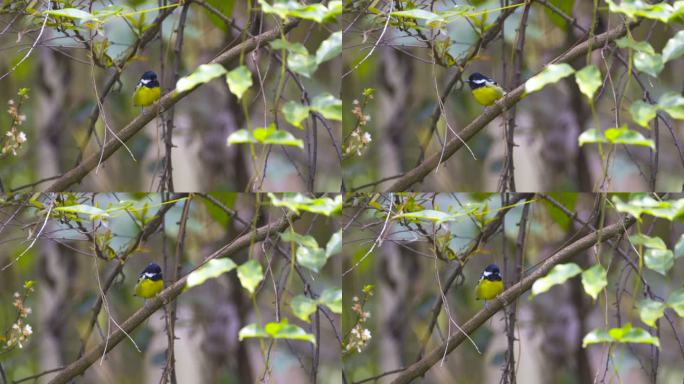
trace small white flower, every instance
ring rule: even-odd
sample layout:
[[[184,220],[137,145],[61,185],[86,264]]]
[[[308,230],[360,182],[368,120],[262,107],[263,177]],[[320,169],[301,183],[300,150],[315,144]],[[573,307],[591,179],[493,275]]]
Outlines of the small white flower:
[[[22,131],[18,134],[17,138],[17,142],[19,143],[23,143],[27,141],[27,137],[25,133]]]
[[[369,132],[365,132],[363,136],[362,141],[365,144],[367,144],[371,142],[372,140],[372,138]]]

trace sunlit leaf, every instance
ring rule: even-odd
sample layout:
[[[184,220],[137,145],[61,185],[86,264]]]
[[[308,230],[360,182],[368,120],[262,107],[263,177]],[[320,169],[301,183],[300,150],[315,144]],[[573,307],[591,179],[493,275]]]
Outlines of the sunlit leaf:
[[[684,55],[684,30],[678,32],[672,37],[668,41],[663,49],[662,54],[663,61],[666,62],[676,59],[683,55]]]
[[[342,195],[338,194],[333,198],[326,197],[316,198],[311,198],[299,193],[286,193],[282,194],[282,198],[278,198],[275,194],[269,193],[268,195],[273,206],[281,206],[289,209],[298,214],[301,211],[306,211],[327,216],[338,215],[342,209]]]
[[[633,102],[630,108],[630,112],[633,120],[638,124],[646,128],[650,127],[649,126],[649,122],[656,117],[657,113],[657,106],[648,103],[640,100]]]
[[[290,229],[286,231],[281,233],[280,236],[283,241],[289,242],[293,242],[301,246],[312,248],[320,248],[316,240],[313,236],[307,235],[302,235],[297,233],[290,228]]]
[[[296,259],[297,263],[306,268],[314,272],[318,273],[322,267],[326,264],[327,259],[325,250],[320,248],[317,245],[315,248],[311,247],[299,246],[296,251]]]
[[[248,68],[244,64],[227,73],[226,78],[227,83],[230,91],[239,99],[241,98],[245,91],[249,89],[252,85],[252,75]]]
[[[600,292],[607,286],[607,272],[601,264],[598,263],[590,268],[582,272],[581,277],[582,284],[585,292],[589,295],[595,300]]]
[[[393,217],[395,219],[402,218],[424,220],[431,221],[437,223],[439,223],[456,220],[463,215],[455,215],[450,213],[434,210],[420,210],[422,211],[410,212],[405,212],[398,214]]]
[[[274,145],[295,146],[303,149],[303,141],[294,137],[292,134],[284,130],[276,129],[274,122],[267,127],[257,128],[251,131],[242,129],[231,134],[228,138],[227,143],[228,145],[237,144],[243,144],[250,143],[254,144],[258,143],[266,145]]]
[[[341,289],[336,289],[330,288],[324,290],[318,300],[319,303],[328,307],[333,313],[342,314],[342,299],[343,293]]]
[[[44,15],[48,15],[83,20],[83,21],[95,19],[97,18],[95,16],[87,12],[77,8],[63,8],[65,9],[51,10],[47,10],[43,12]]]
[[[332,235],[326,245],[326,257],[328,258],[334,255],[339,254],[342,250],[342,230],[339,230]]]
[[[677,258],[684,256],[684,234],[682,234],[676,243],[674,247],[674,257]]]
[[[332,33],[326,40],[321,43],[316,53],[316,63],[319,65],[340,55],[342,51],[342,31]]]
[[[261,327],[260,325],[253,323],[242,328],[239,332],[239,340],[241,341],[247,338],[262,338],[285,339],[308,341],[315,344],[315,336],[307,333],[300,327],[288,323],[287,319],[283,319],[278,323],[273,322],[267,323],[265,327]]]
[[[559,264],[553,267],[547,275],[535,281],[532,286],[531,291],[530,299],[537,295],[547,291],[552,287],[559,284],[562,284],[569,279],[581,273],[582,271],[578,265],[574,263],[568,263],[564,264]]]
[[[684,96],[675,92],[667,92],[661,96],[658,102],[658,106],[664,111],[674,118],[680,120],[684,119]]]
[[[428,26],[434,27],[438,27],[444,24],[446,20],[441,16],[426,10],[425,9],[413,9],[398,11],[391,12],[390,15],[396,17],[413,19],[418,20],[424,20]]]
[[[104,218],[109,216],[107,211],[97,207],[89,205],[83,204],[77,204],[79,205],[74,205],[58,207],[54,208],[52,212],[64,212],[76,214],[82,214],[88,216],[91,220]]]
[[[641,0],[622,0],[618,5],[612,0],[606,0],[606,2],[609,6],[610,13],[622,13],[632,18],[643,17],[658,20],[662,22],[667,23],[672,16],[673,11],[673,7],[666,3],[651,4]]]
[[[630,236],[629,239],[632,244],[637,245],[643,245],[648,248],[652,248],[657,249],[664,250],[668,249],[665,243],[661,238],[656,236],[652,237],[644,234],[639,233]]]
[[[308,117],[309,113],[309,107],[297,102],[291,100],[284,104],[282,108],[283,115],[287,122],[298,128],[303,129],[301,122]]]
[[[187,278],[187,288],[189,288],[200,285],[206,281],[206,280],[215,278],[238,267],[231,258],[220,258],[218,259],[213,259],[190,273]]]
[[[666,305],[663,303],[655,301],[648,299],[644,299],[639,302],[637,306],[639,310],[639,314],[642,321],[646,324],[652,327],[655,327],[655,323],[659,318],[663,316]]]
[[[179,79],[176,85],[176,90],[179,92],[190,90],[201,84],[203,84],[223,75],[226,73],[226,69],[219,64],[202,64],[190,75]]]
[[[590,129],[581,133],[578,139],[580,145],[591,143],[604,143],[646,146],[655,149],[655,144],[653,140],[645,138],[642,134],[636,131],[628,129],[626,125],[621,126],[623,127],[615,128],[610,128],[604,131],[602,131],[595,129]]]
[[[250,294],[254,294],[255,290],[263,279],[263,270],[261,265],[257,260],[251,259],[237,267],[237,274],[239,279],[242,286],[250,292]]]
[[[602,84],[601,74],[599,70],[595,65],[591,64],[576,72],[575,77],[578,85],[581,92],[585,95],[591,100],[596,92]]]
[[[340,121],[342,120],[342,101],[338,98],[328,93],[323,93],[316,96],[312,99],[310,107],[311,111],[317,112],[327,119],[331,120]]]
[[[644,259],[645,263],[648,268],[657,272],[665,276],[670,269],[671,269],[674,264],[674,256],[672,251],[667,249],[654,249],[650,248],[645,252]]]
[[[660,54],[651,54],[644,52],[637,52],[634,56],[634,64],[636,68],[640,71],[650,75],[653,77],[657,77],[664,68],[664,62]]]
[[[608,330],[602,329],[597,329],[590,332],[583,338],[583,348],[590,344],[611,342],[626,343],[637,343],[652,344],[661,347],[657,337],[651,335],[641,328],[633,328],[631,323],[627,323],[621,328],[613,328]]]
[[[684,215],[684,199],[661,201],[654,199],[651,195],[645,194],[637,194],[627,202],[623,202],[617,195],[612,197],[615,208],[620,212],[627,212],[635,217],[640,218],[642,214],[646,214],[657,217],[663,218],[671,221],[680,216]]]
[[[643,52],[652,55],[656,53],[654,49],[649,42],[645,41],[637,41],[628,36],[626,36],[615,40],[615,41],[619,48],[628,48],[638,52]]]
[[[300,294],[294,297],[291,302],[291,307],[294,315],[300,319],[304,321],[309,322],[309,316],[315,312],[318,304],[317,301]]]
[[[526,81],[525,88],[526,93],[532,93],[541,89],[546,85],[555,83],[568,76],[574,73],[575,71],[569,64],[564,63],[560,64],[549,64],[543,71]]]
[[[671,293],[667,300],[666,304],[676,312],[680,317],[684,317],[684,288],[682,288],[672,293]]]

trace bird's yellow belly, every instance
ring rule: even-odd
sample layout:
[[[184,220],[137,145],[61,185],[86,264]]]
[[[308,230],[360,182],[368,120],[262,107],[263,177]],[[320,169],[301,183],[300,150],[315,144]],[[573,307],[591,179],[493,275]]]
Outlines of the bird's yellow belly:
[[[503,281],[499,280],[495,281],[491,281],[486,279],[482,279],[479,283],[476,290],[476,298],[478,299],[489,300],[495,298],[498,294],[502,292],[504,287]]]
[[[150,88],[143,86],[139,86],[136,90],[134,94],[134,106],[148,106],[152,104],[159,99],[160,95],[160,87]]]
[[[485,106],[489,106],[495,103],[498,99],[502,97],[504,93],[500,87],[481,87],[472,90],[472,93],[478,103]]]
[[[163,289],[163,280],[156,280],[144,279],[139,282],[136,286],[135,291],[135,295],[144,298],[148,298],[153,297]]]

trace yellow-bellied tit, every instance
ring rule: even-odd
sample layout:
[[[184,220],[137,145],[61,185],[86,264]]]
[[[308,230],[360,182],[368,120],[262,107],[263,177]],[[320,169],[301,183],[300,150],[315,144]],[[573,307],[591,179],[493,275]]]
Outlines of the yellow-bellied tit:
[[[163,288],[164,284],[162,276],[162,271],[159,265],[153,262],[152,262],[143,270],[138,279],[138,281],[135,287],[135,295],[144,298],[150,298],[156,296]]]
[[[152,104],[160,98],[160,85],[157,78],[157,74],[153,71],[146,71],[140,79],[136,87],[133,97],[133,102],[134,106],[139,106],[144,107]]]
[[[468,81],[472,94],[478,103],[485,106],[489,106],[495,103],[499,99],[507,93],[495,81],[480,73],[477,72],[470,75]]]
[[[480,279],[476,288],[476,299],[490,300],[494,298],[502,292],[504,288],[504,284],[500,272],[499,267],[495,264],[490,264],[485,269],[481,275]]]

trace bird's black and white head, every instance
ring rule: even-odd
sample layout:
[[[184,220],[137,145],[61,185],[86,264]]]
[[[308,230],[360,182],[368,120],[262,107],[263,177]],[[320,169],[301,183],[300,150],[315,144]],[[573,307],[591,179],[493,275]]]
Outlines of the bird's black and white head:
[[[497,83],[493,80],[482,74],[477,72],[476,72],[469,75],[468,83],[471,89],[474,89],[486,86],[487,85],[496,85]]]
[[[502,280],[499,267],[495,264],[491,264],[486,267],[481,276],[481,279],[486,279],[492,281],[497,281]]]
[[[144,279],[145,278],[156,281],[162,279],[162,272],[161,267],[157,264],[153,262],[146,267],[140,275],[140,279]]]
[[[150,88],[160,87],[158,80],[157,75],[154,71],[146,71],[142,76],[139,81],[138,86],[144,86]]]

